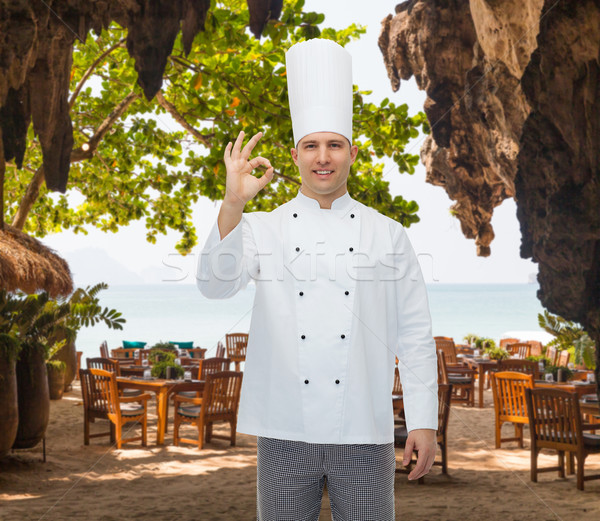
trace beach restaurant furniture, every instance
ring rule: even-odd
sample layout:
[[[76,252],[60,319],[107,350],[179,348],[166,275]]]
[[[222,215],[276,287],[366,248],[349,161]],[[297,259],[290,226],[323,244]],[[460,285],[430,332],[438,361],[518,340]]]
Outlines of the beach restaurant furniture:
[[[592,434],[584,431],[597,429],[599,425],[583,424],[578,394],[556,389],[544,388],[526,389],[531,441],[531,481],[537,482],[537,476],[539,472],[558,471],[559,477],[565,477],[565,454],[568,459],[567,472],[573,471],[574,458],[577,462],[576,479],[578,490],[584,490],[584,481],[595,479],[600,479],[600,473],[586,476],[584,472],[585,459],[591,454],[600,454],[600,435]],[[538,454],[541,449],[557,450],[558,456],[558,465],[553,467],[539,468],[537,464]]]
[[[100,356],[104,358],[109,358],[109,353],[107,343],[106,341],[103,341],[100,346]]]
[[[543,353],[543,347],[541,342],[537,340],[527,340],[527,343],[529,343],[531,347],[530,356],[541,356]]]
[[[440,448],[441,460],[434,461],[434,465],[438,465],[442,467],[442,473],[447,475],[448,471],[447,442],[447,430],[451,404],[452,388],[452,384],[438,384],[438,429],[436,435],[436,441]],[[395,428],[394,433],[394,447],[403,449],[405,447],[408,435],[406,426],[400,426]],[[396,472],[400,472],[405,473],[409,472],[414,462],[412,459],[406,469],[396,468]],[[418,483],[424,483],[424,478],[419,478]]]
[[[87,369],[101,369],[115,373],[116,376],[122,376],[122,370],[120,363],[116,361],[108,358],[98,357],[86,358],[86,365]],[[139,396],[143,392],[139,390],[130,389],[126,389],[120,391],[123,396]],[[127,370],[127,368],[134,366],[124,366],[123,370]]]
[[[236,436],[237,414],[240,396],[242,377],[242,372],[224,371],[208,375],[206,379],[202,397],[189,397],[178,395],[174,397],[175,404],[174,421],[174,445],[178,446],[181,442],[195,444],[202,450],[205,440],[208,444],[213,437],[216,438],[230,440],[231,446],[235,446]],[[185,438],[180,436],[180,428],[183,422],[195,424],[198,430],[197,439]],[[213,434],[213,422],[228,422],[230,426],[230,436]]]
[[[90,438],[109,436],[111,442],[115,442],[115,435],[114,424],[109,421],[109,431],[92,434],[90,432],[89,424],[94,423],[96,419],[103,419],[108,420],[108,410],[105,403],[101,400],[93,382],[93,377],[88,369],[79,369],[79,376],[83,400],[84,418],[84,445],[89,445]]]
[[[507,371],[519,372],[532,375],[535,380],[539,380],[541,376],[538,362],[529,360],[515,359],[507,359],[505,360],[499,360],[496,368],[498,372]]]
[[[140,440],[143,447],[147,445],[147,401],[150,397],[149,393],[131,397],[119,396],[115,373],[99,369],[87,369],[91,377],[92,400],[97,407],[106,410],[107,419],[114,425],[116,448],[121,449],[123,443],[127,443]],[[123,425],[132,422],[141,423],[141,436],[123,438]]]
[[[393,414],[395,419],[395,423],[404,421],[401,419],[403,412],[403,391],[400,376],[399,369],[397,365],[395,367],[394,382],[392,392],[392,396]]]
[[[116,360],[120,363],[131,364],[136,364],[135,352],[140,350],[138,348],[115,348],[111,349],[111,353],[110,358]]]
[[[227,357],[235,363],[235,370],[240,372],[240,363],[245,361],[248,339],[248,333],[230,333],[226,335],[226,343]]]
[[[582,381],[557,382],[553,381],[537,380],[533,382],[535,388],[549,388],[563,390],[576,393],[580,398],[587,394],[596,392],[596,384]]]
[[[501,443],[508,441],[517,441],[519,448],[523,448],[523,426],[529,423],[525,393],[525,389],[532,389],[534,379],[533,375],[525,374],[521,372],[501,371],[491,374],[491,378],[495,415],[495,444],[496,448],[501,448]],[[512,437],[502,438],[501,433],[502,425],[507,422],[513,423],[516,436]]]
[[[552,346],[548,346],[546,352],[546,358],[550,359],[550,364],[556,366],[567,366],[569,361],[570,356],[569,352],[565,350],[561,351]]]
[[[511,357],[519,359],[524,359],[530,356],[531,350],[531,345],[528,343],[516,342],[518,343],[510,343],[506,345],[506,349]]]
[[[465,358],[464,361],[468,367],[476,371],[478,376],[478,407],[483,409],[484,403],[484,390],[486,374],[495,371],[498,363],[498,360],[478,358]]]
[[[461,402],[474,407],[475,385],[475,371],[458,361],[454,341],[446,337],[434,337],[437,350],[442,352],[446,368],[448,383],[452,384],[453,389],[452,402]]]
[[[202,380],[189,381],[181,380],[169,380],[152,378],[148,380],[134,376],[132,377],[121,376],[117,378],[118,388],[122,390],[129,389],[135,389],[147,392],[154,392],[156,397],[156,408],[157,422],[156,445],[164,445],[164,441],[168,419],[168,401],[170,394],[185,391],[202,391],[204,384]]]
[[[509,344],[518,343],[520,342],[520,339],[516,338],[502,338],[504,339],[500,339],[499,346],[500,348],[505,349]]]
[[[229,371],[231,362],[228,358],[220,358],[212,357],[214,358],[201,359],[197,368],[197,376],[199,380],[205,381],[209,374],[213,374],[218,372]],[[199,397],[199,393],[192,391],[182,391],[177,394],[190,397]]]
[[[221,358],[225,357],[226,353],[225,348],[221,341],[218,341],[217,346],[215,357],[220,358]]]

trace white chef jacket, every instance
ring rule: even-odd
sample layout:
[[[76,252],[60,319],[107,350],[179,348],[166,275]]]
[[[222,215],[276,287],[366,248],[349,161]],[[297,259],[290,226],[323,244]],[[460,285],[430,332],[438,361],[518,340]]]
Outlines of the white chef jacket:
[[[353,444],[380,444],[393,442],[392,390],[396,355],[399,361],[408,430],[437,427],[437,364],[426,290],[415,254],[401,225],[351,198],[347,193],[333,202],[331,209],[321,209],[317,201],[299,192],[296,198],[272,211],[247,213],[233,230],[221,240],[217,224],[212,229],[199,260],[197,279],[199,289],[208,298],[226,298],[232,296],[254,279],[256,286],[238,418],[238,431],[253,435],[314,443]]]

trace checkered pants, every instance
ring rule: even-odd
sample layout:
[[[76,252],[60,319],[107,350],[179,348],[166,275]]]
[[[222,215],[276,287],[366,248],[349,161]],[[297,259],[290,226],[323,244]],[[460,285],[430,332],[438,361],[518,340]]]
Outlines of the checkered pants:
[[[316,444],[259,437],[257,444],[257,521],[318,521],[320,512],[323,488],[326,481],[334,521],[391,521],[395,520],[394,505],[394,486],[395,456],[393,443],[381,445],[360,444],[356,445]]]

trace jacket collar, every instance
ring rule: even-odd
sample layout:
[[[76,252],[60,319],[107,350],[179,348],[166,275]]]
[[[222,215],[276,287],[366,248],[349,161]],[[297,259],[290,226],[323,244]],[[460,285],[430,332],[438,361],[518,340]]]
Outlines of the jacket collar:
[[[299,189],[297,195],[293,201],[302,208],[316,210],[321,210],[318,200],[305,196]],[[331,206],[331,210],[342,211],[348,210],[354,202],[347,191],[346,193],[333,201]]]

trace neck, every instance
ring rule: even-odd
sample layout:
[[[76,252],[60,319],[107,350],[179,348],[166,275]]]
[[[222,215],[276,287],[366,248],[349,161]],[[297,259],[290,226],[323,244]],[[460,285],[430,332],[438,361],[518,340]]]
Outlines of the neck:
[[[309,189],[303,184],[300,189],[301,193],[305,196],[314,199],[318,202],[321,209],[331,209],[332,203],[337,199],[347,193],[347,188],[344,186],[339,190],[333,193],[324,194],[320,194],[316,193]]]

